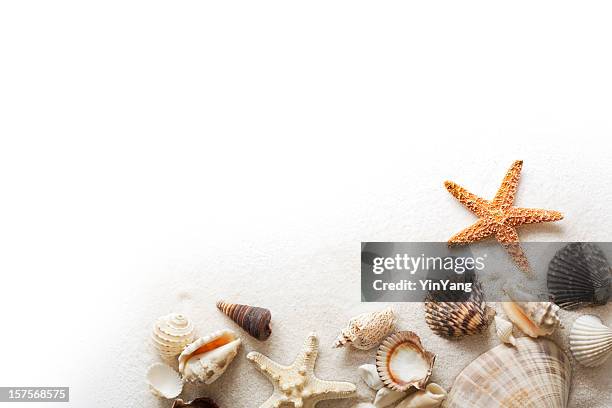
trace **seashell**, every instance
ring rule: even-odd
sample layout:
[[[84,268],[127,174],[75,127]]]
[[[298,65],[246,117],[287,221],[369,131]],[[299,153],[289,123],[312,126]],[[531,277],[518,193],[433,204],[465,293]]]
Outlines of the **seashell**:
[[[547,277],[547,285],[551,300],[561,307],[567,309],[574,309],[582,306],[606,304],[610,297],[610,274],[611,268],[602,250],[596,245],[589,243],[571,243],[559,250],[552,259],[549,265]]]
[[[425,319],[427,324],[434,333],[441,336],[450,337],[460,337],[466,335],[478,334],[488,327],[492,319],[495,314],[495,310],[487,306],[484,300],[484,295],[480,283],[474,283],[472,291],[468,299],[464,302],[442,302],[434,301],[434,297],[430,294],[426,299],[425,306]]]
[[[384,387],[378,390],[373,403],[375,408],[384,408],[389,406],[402,399],[406,396],[405,392],[396,391],[389,388]]]
[[[393,390],[402,392],[408,390],[411,386],[421,390],[427,382],[431,374],[436,355],[425,350],[422,345],[419,338],[415,333],[408,331],[404,331],[393,334],[383,341],[378,350],[376,357],[376,362],[377,370],[381,379],[385,386]]]
[[[588,367],[594,367],[603,364],[612,354],[612,329],[604,325],[601,320],[597,316],[587,315],[579,317],[574,323],[571,329],[569,336],[570,349],[574,357],[582,365]]]
[[[358,370],[359,373],[364,382],[368,385],[368,387],[374,390],[378,390],[384,387],[384,385],[381,380],[378,374],[377,367],[373,364],[364,364],[359,367]]]
[[[508,302],[502,302],[502,306],[508,318],[522,331],[529,336],[534,338],[552,333],[560,323],[558,313],[559,307],[551,302],[530,301],[524,302],[506,301]],[[520,299],[525,299],[530,296],[518,289],[513,289],[507,291],[511,298]]]
[[[516,340],[513,334],[513,324],[510,322],[500,317],[495,316],[495,322],[496,332],[500,340],[505,343],[510,344],[514,346],[516,345]]]
[[[376,406],[374,404],[366,402],[360,402],[353,406],[352,408],[376,408]]]
[[[571,367],[569,358],[553,341],[542,338],[536,340],[526,337],[516,339],[516,347],[509,347],[504,344],[499,345],[480,356],[466,367],[455,379],[444,406],[450,408],[536,407],[563,408],[567,407],[571,381]]]
[[[271,318],[271,314],[270,310],[264,308],[238,304],[229,303],[222,301],[218,301],[217,304],[218,309],[228,316],[249,334],[259,340],[263,341],[269,338],[271,334],[271,329],[270,324]]]
[[[202,398],[197,398],[189,402],[185,402],[181,399],[175,400],[171,408],[183,408],[187,407],[198,408],[220,408],[212,399],[204,397],[200,397]]]
[[[186,346],[195,340],[195,334],[193,324],[185,315],[172,313],[161,317],[155,323],[152,335],[153,343],[160,355],[164,358],[171,358],[180,354]]]
[[[167,365],[162,363],[155,363],[149,367],[146,375],[147,383],[149,384],[150,390],[155,396],[171,399],[177,397],[182,391],[183,383],[178,373],[174,369]]]
[[[179,363],[179,371],[185,381],[196,382],[202,382],[206,384],[211,384],[222,375],[237,354],[241,341],[232,330],[220,330],[209,335],[198,339],[187,347],[180,355],[178,359]]]
[[[395,326],[397,319],[392,308],[389,307],[381,311],[366,313],[357,316],[350,320],[347,326],[341,333],[336,340],[334,344],[334,348],[342,347],[349,342],[355,348],[363,350],[368,350],[379,345],[382,340],[395,330]]]
[[[396,406],[396,408],[435,408],[440,406],[447,395],[446,391],[439,385],[435,383],[429,383],[424,390],[420,390],[410,395]]]

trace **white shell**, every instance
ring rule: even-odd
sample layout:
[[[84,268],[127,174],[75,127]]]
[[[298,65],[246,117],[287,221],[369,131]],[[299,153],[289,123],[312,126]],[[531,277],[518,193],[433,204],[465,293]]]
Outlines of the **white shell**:
[[[377,408],[372,403],[362,402],[360,403],[358,403],[351,408]]]
[[[378,374],[376,366],[373,364],[364,364],[359,367],[358,370],[359,373],[364,382],[368,385],[368,387],[374,390],[382,389],[384,385],[381,380]]]
[[[523,332],[529,336],[535,338],[546,335],[551,335],[559,325],[560,321],[558,314],[560,307],[551,302],[531,301],[514,301],[519,299],[527,299],[532,296],[518,289],[513,289],[510,291],[506,290],[510,297],[513,301],[510,301],[502,302],[502,306],[508,318]]]
[[[163,358],[171,358],[180,354],[186,346],[195,340],[195,334],[193,324],[185,315],[172,313],[161,317],[157,320],[154,326],[152,336],[153,344]]]
[[[435,408],[440,406],[447,395],[446,391],[439,385],[435,383],[429,383],[424,390],[420,390],[410,395],[396,406],[396,408]]]
[[[231,330],[221,330],[204,337],[200,338],[188,346],[179,356],[179,371],[185,381],[196,382],[202,382],[206,384],[211,384],[223,374],[236,355],[240,346],[241,342],[240,338]]]
[[[513,324],[510,322],[500,317],[495,316],[495,324],[497,336],[499,337],[502,342],[516,346],[516,340],[513,334]]]
[[[147,382],[149,385],[151,391],[155,396],[171,399],[176,398],[182,391],[183,383],[180,377],[176,371],[168,365],[161,363],[155,363],[149,367],[146,376]]]
[[[597,316],[587,315],[579,317],[574,323],[571,329],[569,337],[570,349],[573,355],[580,364],[587,367],[594,367],[603,364],[612,354],[612,330],[603,324],[601,320]]]
[[[385,387],[382,387],[377,393],[375,397],[374,404],[375,408],[384,408],[389,406],[402,399],[406,396],[406,393],[404,392],[395,391]]]
[[[357,316],[350,320],[347,326],[335,340],[334,347],[342,347],[349,342],[353,347],[363,350],[368,350],[375,347],[387,336],[394,331],[397,318],[392,308],[389,307],[381,311],[366,313]]]

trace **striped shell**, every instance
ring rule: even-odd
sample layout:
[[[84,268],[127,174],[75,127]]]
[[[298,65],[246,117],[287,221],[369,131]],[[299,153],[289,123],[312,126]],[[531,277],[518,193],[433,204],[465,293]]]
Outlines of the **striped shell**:
[[[448,408],[562,408],[567,407],[571,380],[571,367],[569,358],[555,343],[547,339],[533,339],[523,337],[516,340],[516,347],[510,347],[504,344],[497,346],[480,356],[466,367],[456,378],[444,406]]]
[[[392,308],[389,307],[381,311],[366,313],[360,315],[350,320],[346,328],[343,330],[334,343],[335,348],[343,346],[349,342],[353,347],[363,350],[369,350],[379,345],[382,340],[395,330],[395,326],[397,319]]]
[[[269,309],[254,306],[230,303],[222,301],[217,301],[217,308],[229,317],[248,333],[255,338],[262,341],[267,340],[270,336],[272,331],[270,326],[271,318],[271,313]]]
[[[574,309],[582,306],[606,304],[610,296],[611,289],[610,284],[610,266],[602,250],[596,245],[589,243],[570,243],[557,252],[549,264],[547,279],[547,285],[551,300],[561,307],[567,309]]]
[[[601,320],[597,316],[585,315],[579,317],[574,323],[571,329],[569,337],[570,349],[575,359],[584,366],[591,367],[599,366],[604,363],[612,354],[612,330],[603,324]]]
[[[192,342],[195,338],[195,333],[193,324],[185,315],[179,314],[169,314],[159,318],[154,325],[152,336],[153,344],[163,358],[171,358],[180,354],[186,346]]]
[[[384,340],[377,351],[376,360],[376,367],[381,380],[386,387],[399,392],[407,391],[411,386],[420,389],[424,388],[428,380],[431,375],[436,355],[424,349],[419,338],[415,333],[408,331],[402,331],[391,335]]]
[[[451,337],[458,337],[480,333],[488,327],[495,313],[494,309],[487,306],[484,300],[484,296],[480,284],[475,283],[467,301],[463,302],[440,302],[434,301],[432,296],[428,295],[425,304],[425,319],[427,324],[433,332],[440,336]]]

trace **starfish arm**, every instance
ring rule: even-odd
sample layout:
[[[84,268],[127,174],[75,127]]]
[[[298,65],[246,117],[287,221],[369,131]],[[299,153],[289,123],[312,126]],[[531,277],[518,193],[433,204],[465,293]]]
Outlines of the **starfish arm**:
[[[520,245],[518,235],[514,227],[505,225],[497,231],[496,238],[504,247],[510,255],[515,263],[520,269],[528,274],[532,274],[529,262],[523,250]]]
[[[563,219],[563,215],[559,211],[550,210],[527,208],[511,208],[508,213],[507,217],[508,223],[512,226],[517,226],[523,224],[528,224],[559,221],[559,220]]]
[[[277,408],[281,397],[275,393],[272,396],[262,404],[259,408]]]
[[[350,382],[330,381],[322,380],[316,377],[310,382],[315,396],[307,402],[312,403],[312,407],[314,407],[316,403],[324,400],[348,398],[353,397],[356,392],[356,386]],[[305,404],[305,408],[309,406]]]
[[[283,373],[287,370],[287,367],[281,365],[275,362],[269,358],[258,352],[251,352],[247,355],[247,359],[254,363],[259,371],[266,376],[273,380],[277,379],[282,377]]]
[[[449,239],[448,244],[451,245],[457,245],[469,243],[481,240],[491,235],[495,232],[495,224],[492,222],[484,219],[480,219],[469,227],[454,235]]]
[[[445,184],[446,189],[459,201],[468,209],[475,214],[480,217],[482,217],[487,214],[490,202],[469,192],[469,191],[459,185],[455,183],[450,181],[446,181]]]
[[[494,208],[505,210],[511,207],[514,201],[516,192],[517,189],[523,162],[520,160],[514,162],[508,171],[495,197],[492,202]]]
[[[314,368],[316,361],[318,353],[318,340],[315,334],[311,333],[305,341],[302,350],[296,360],[294,366],[298,368],[302,368],[308,373],[314,372]]]

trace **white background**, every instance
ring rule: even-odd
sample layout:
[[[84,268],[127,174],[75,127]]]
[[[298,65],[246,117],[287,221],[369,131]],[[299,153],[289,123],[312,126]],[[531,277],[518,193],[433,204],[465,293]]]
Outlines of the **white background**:
[[[277,282],[300,280],[291,267],[297,261],[308,264],[303,254],[335,253],[344,265],[358,266],[359,240],[444,240],[473,220],[441,187],[448,177],[485,196],[492,195],[512,159],[526,160],[518,204],[562,210],[567,215],[560,227],[526,228],[522,239],[561,240],[610,240],[610,148],[612,100],[611,10],[608,2],[343,2],[162,2],[2,1],[0,13],[0,385],[71,385],[74,406],[125,406],[152,406],[143,383],[144,364],[122,351],[122,344],[143,344],[129,352],[148,354],[145,334],[156,317],[183,296],[198,296],[193,275],[209,294],[228,282],[205,281],[213,265],[223,265],[224,277],[239,269],[243,276]],[[594,408],[608,397],[609,386],[578,393],[578,404]],[[287,354],[295,352],[306,332],[287,339]],[[237,396],[231,408],[257,406]],[[247,271],[267,270],[263,278]],[[358,302],[358,290],[345,295]],[[255,401],[266,399],[267,387]],[[358,276],[347,268],[342,276]]]

